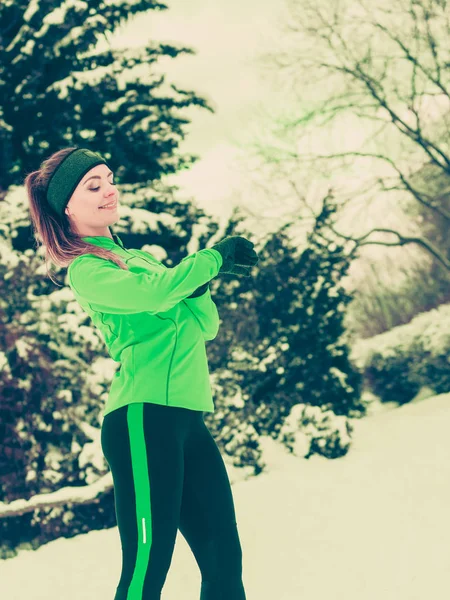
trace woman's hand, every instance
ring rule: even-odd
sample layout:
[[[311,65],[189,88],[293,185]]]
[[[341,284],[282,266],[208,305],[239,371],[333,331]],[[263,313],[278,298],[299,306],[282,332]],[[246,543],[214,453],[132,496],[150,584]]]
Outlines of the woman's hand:
[[[254,243],[241,236],[230,236],[219,242],[210,248],[219,251],[223,259],[223,263],[219,271],[218,276],[222,273],[235,274],[242,275],[249,278],[251,268],[256,265],[259,261],[257,254],[254,249]]]

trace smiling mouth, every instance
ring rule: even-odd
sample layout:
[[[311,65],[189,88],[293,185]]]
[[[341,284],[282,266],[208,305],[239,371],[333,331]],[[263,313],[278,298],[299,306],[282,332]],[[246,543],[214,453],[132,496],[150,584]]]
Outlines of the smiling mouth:
[[[100,209],[107,208],[105,209],[110,209],[114,208],[117,204],[117,199],[111,203],[104,205],[98,208]]]

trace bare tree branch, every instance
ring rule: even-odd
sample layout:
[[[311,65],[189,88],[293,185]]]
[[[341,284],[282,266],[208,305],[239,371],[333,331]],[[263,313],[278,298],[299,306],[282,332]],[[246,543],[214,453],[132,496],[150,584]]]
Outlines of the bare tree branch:
[[[405,160],[391,158],[389,146],[380,152],[353,151],[322,155],[305,156],[283,144],[272,149],[267,144],[264,153],[269,160],[280,166],[294,161],[308,164],[312,161],[342,159],[342,166],[347,165],[346,157],[377,158],[392,168],[392,176],[374,177],[382,192],[406,190],[419,204],[447,222],[450,220],[450,212],[446,203],[447,193],[443,191],[450,178],[450,154],[447,150],[447,137],[444,130],[449,130],[450,119],[442,124],[436,136],[425,126],[433,124],[425,118],[426,102],[435,98],[449,100],[448,70],[450,61],[440,50],[445,48],[442,32],[445,24],[450,32],[450,11],[446,11],[447,4],[439,1],[417,0],[394,0],[383,8],[361,0],[356,7],[349,2],[329,4],[312,0],[296,1],[290,28],[297,35],[300,52],[297,60],[286,54],[286,61],[292,69],[293,77],[306,67],[307,76],[306,85],[310,85],[317,72],[323,79],[343,76],[342,83],[348,83],[347,91],[331,92],[314,108],[302,101],[308,107],[297,119],[287,119],[283,126],[287,132],[297,127],[303,132],[309,124],[323,126],[345,111],[380,124],[362,146],[363,151],[391,125],[424,153],[422,164],[413,174]],[[445,252],[440,252],[427,238],[407,236],[389,229],[391,234],[396,236],[395,241],[387,243],[373,238],[374,233],[389,230],[373,229],[368,236],[352,240],[358,247],[366,244],[393,245],[418,244],[448,269],[449,263]],[[436,185],[429,186],[425,178],[429,170],[436,181]],[[300,199],[295,180],[286,179]],[[407,68],[407,78],[401,76],[403,66]]]
[[[353,156],[377,158],[389,163],[398,174],[406,189],[423,205],[435,211],[444,218],[450,221],[450,212],[430,201],[425,200],[422,193],[415,189],[406,179],[403,174],[389,157],[374,153],[368,153],[353,151],[347,152],[326,155],[316,155],[309,157],[305,156],[301,156],[301,160],[309,160],[314,161],[320,159],[328,159],[339,158],[347,156]],[[299,156],[296,153],[295,156]]]
[[[407,58],[413,65],[421,70],[424,75],[442,91],[442,93],[448,97],[450,97],[449,91],[444,85],[440,79],[433,76],[419,61],[416,56],[411,53],[409,49],[399,37],[395,35],[387,28],[383,24],[376,22],[371,23],[377,28],[383,31],[388,37],[394,41],[401,47],[405,54]]]
[[[394,230],[386,228],[374,228],[367,233],[360,237],[347,236],[335,230],[334,226],[330,226],[330,228],[335,234],[344,239],[355,242],[356,246],[352,253],[353,254],[356,248],[366,245],[401,246],[408,244],[414,243],[421,246],[436,258],[446,269],[450,271],[450,261],[445,258],[433,244],[424,238],[411,236],[405,236]],[[396,242],[388,242],[377,240],[368,240],[369,236],[376,232],[390,233],[398,238]]]
[[[384,108],[389,115],[394,126],[403,134],[422,147],[424,151],[429,157],[432,163],[435,164],[450,175],[450,159],[447,155],[428,139],[422,136],[419,130],[410,127],[388,103],[387,99],[382,97],[376,88],[380,87],[379,82],[375,81],[356,64],[354,69],[345,66],[341,67],[327,63],[319,63],[319,66],[323,66],[347,74],[364,83],[371,94],[378,102],[380,107]],[[440,156],[443,162],[438,161]],[[436,156],[432,153],[435,152]]]

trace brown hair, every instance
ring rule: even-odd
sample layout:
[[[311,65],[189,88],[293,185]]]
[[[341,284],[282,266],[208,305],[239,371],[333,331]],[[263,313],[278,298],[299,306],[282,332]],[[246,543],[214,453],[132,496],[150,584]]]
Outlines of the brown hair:
[[[46,198],[46,188],[53,173],[66,156],[76,149],[75,147],[68,147],[53,153],[50,157],[43,161],[39,169],[28,174],[24,180],[24,184],[28,197],[31,221],[33,226],[35,239],[42,244],[45,250],[45,263],[48,276],[55,284],[57,283],[51,276],[48,265],[52,263],[57,266],[67,268],[75,258],[86,253],[93,254],[103,259],[112,261],[121,268],[129,270],[128,266],[116,255],[111,251],[83,241],[80,236],[72,231],[69,218],[64,211],[61,217],[53,211]]]

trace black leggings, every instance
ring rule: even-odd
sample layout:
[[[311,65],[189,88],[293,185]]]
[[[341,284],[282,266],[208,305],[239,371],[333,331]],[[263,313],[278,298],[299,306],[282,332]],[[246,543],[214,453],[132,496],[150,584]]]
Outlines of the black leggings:
[[[113,476],[115,509],[122,550],[122,570],[114,600],[160,600],[163,586],[170,566],[178,528],[190,546],[201,573],[201,585],[200,600],[246,600],[242,579],[242,555],[231,488],[222,456],[202,417],[204,412],[149,403],[134,403],[115,410],[105,416],[101,427],[101,446]]]

